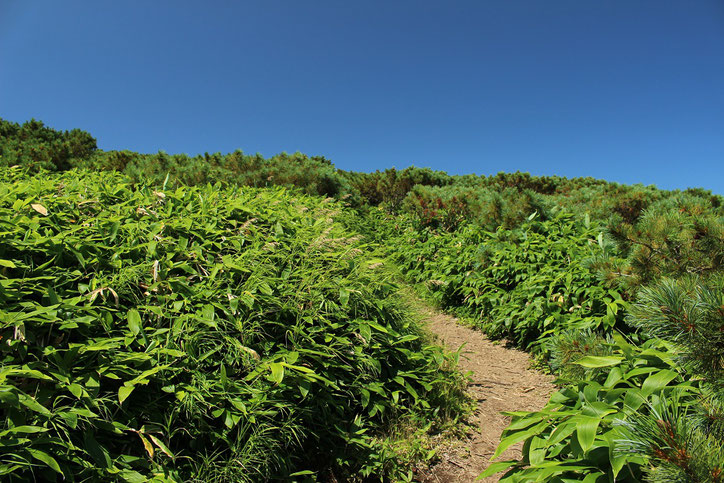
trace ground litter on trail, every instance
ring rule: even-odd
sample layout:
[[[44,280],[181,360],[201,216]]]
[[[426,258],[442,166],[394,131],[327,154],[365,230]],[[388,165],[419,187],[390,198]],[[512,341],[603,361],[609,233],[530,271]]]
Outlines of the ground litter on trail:
[[[420,309],[423,320],[429,330],[450,350],[456,350],[464,344],[460,359],[460,368],[464,373],[471,370],[471,380],[467,389],[477,406],[470,420],[472,427],[466,438],[440,453],[441,462],[432,467],[424,482],[473,482],[488,466],[500,440],[501,433],[509,423],[510,418],[502,415],[503,411],[537,410],[545,405],[555,388],[552,382],[554,378],[531,368],[531,357],[526,353],[489,340],[482,332],[463,326],[453,317],[425,307]],[[521,456],[522,442],[508,449],[499,459],[515,459]],[[498,481],[498,477],[494,476],[479,481]]]

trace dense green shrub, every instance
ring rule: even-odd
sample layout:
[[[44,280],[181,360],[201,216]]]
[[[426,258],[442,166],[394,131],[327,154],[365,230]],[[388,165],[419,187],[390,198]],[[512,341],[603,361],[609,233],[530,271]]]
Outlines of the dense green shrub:
[[[534,212],[539,220],[547,220],[551,215],[553,206],[540,195],[532,190],[526,189],[522,191],[509,187],[499,191],[488,188],[475,188],[452,185],[441,187],[430,187],[417,185],[413,188],[404,200],[403,211],[411,215],[418,227],[454,231],[466,223],[471,222],[492,231],[499,227],[508,228],[515,228],[525,221]]]
[[[309,157],[300,153],[289,154],[283,153],[266,159],[260,155],[246,155],[239,151],[227,154],[213,153],[196,156],[180,155],[170,155],[163,152],[151,155],[143,155],[126,151],[120,152],[110,151],[99,153],[83,165],[89,168],[121,171],[135,183],[163,183],[167,176],[171,186],[182,185],[194,185],[220,182],[226,185],[241,185],[257,187],[283,186],[290,188],[297,188],[307,194],[349,199],[350,190],[348,181],[329,161],[322,157]],[[348,200],[357,204],[359,199]]]
[[[699,389],[696,382],[686,381],[671,358],[669,346],[653,339],[640,345],[633,345],[619,335],[615,335],[614,340],[606,342],[609,355],[586,355],[568,363],[585,368],[585,375],[576,380],[558,381],[566,386],[551,397],[549,403],[539,411],[507,413],[514,419],[502,435],[502,440],[494,456],[498,456],[512,444],[524,441],[523,458],[519,461],[514,460],[493,463],[483,475],[488,475],[501,471],[507,471],[501,482],[546,481],[557,482],[580,481],[600,482],[609,481],[640,482],[648,459],[642,453],[623,450],[627,433],[621,422],[641,413],[647,413],[648,407],[662,404],[674,396],[680,405],[692,406]]]
[[[623,284],[636,292],[635,302],[631,305],[625,320],[648,341],[637,347],[628,344],[618,335],[613,346],[587,334],[565,335],[554,340],[552,362],[558,373],[573,380],[559,380],[567,386],[552,397],[548,406],[540,413],[517,413],[501,444],[503,449],[509,440],[526,441],[523,460],[491,465],[487,474],[511,467],[504,481],[522,481],[548,479],[563,481],[574,477],[594,481],[711,482],[724,481],[724,338],[724,280],[720,270],[722,221],[700,202],[675,199],[667,201],[683,208],[675,211],[650,209],[633,228],[628,259],[611,263],[610,257],[605,257],[610,268],[616,266]],[[591,427],[578,424],[575,435],[569,431],[572,425],[559,418],[569,407],[590,415],[593,401],[598,401],[596,411],[605,418]],[[620,380],[632,381],[631,376],[647,374],[647,379],[635,384],[643,398],[633,398],[630,388],[620,393]],[[628,367],[623,363],[635,353],[638,357],[656,355],[669,367],[659,365],[651,372],[650,364],[635,360]],[[645,391],[656,386],[653,381],[674,386],[659,393]],[[582,432],[592,443],[588,452],[582,442]],[[659,355],[651,350],[654,343],[664,350]],[[641,287],[642,281],[654,279],[656,283]],[[601,395],[601,385],[612,390]],[[534,435],[530,427],[535,421],[538,425]],[[577,365],[590,370],[572,369]]]
[[[468,225],[454,233],[440,233],[429,230],[420,231],[410,227],[394,244],[394,256],[402,270],[411,281],[426,285],[432,296],[442,307],[458,311],[474,319],[487,334],[496,338],[506,337],[523,347],[545,349],[545,338],[568,328],[608,331],[622,323],[621,309],[625,304],[618,292],[601,287],[595,272],[587,268],[584,260],[602,250],[602,240],[597,239],[600,232],[594,225],[576,221],[571,214],[559,213],[551,220],[539,222],[534,214],[519,228],[513,230],[501,228],[492,233],[474,225]]]
[[[41,168],[57,172],[77,167],[93,169],[122,171],[136,183],[162,183],[168,175],[167,184],[197,184],[221,182],[226,184],[262,187],[279,185],[299,188],[305,193],[340,198],[354,206],[383,206],[391,213],[414,213],[423,225],[453,230],[463,222],[473,221],[493,230],[498,226],[515,227],[535,210],[544,218],[548,210],[557,205],[577,214],[589,213],[594,220],[604,221],[614,216],[609,226],[634,225],[644,211],[654,204],[677,194],[639,185],[629,186],[588,178],[568,178],[557,176],[533,176],[528,173],[501,173],[491,176],[453,176],[426,168],[409,167],[402,170],[390,169],[368,173],[337,170],[331,162],[322,156],[307,156],[301,153],[281,154],[267,158],[238,151],[226,154],[217,153],[192,156],[184,154],[145,154],[128,151],[104,151],[96,149],[96,140],[88,133],[77,129],[64,132],[44,126],[42,122],[31,120],[21,125],[0,119],[0,166],[24,165],[35,170]],[[685,194],[719,210],[724,204],[724,198],[702,189],[688,189]],[[425,188],[445,188],[438,191]]]
[[[69,131],[58,131],[45,126],[41,121],[31,120],[21,125],[0,119],[0,167],[7,166],[21,165],[37,169],[46,169],[54,171],[66,170],[76,166],[81,160],[90,158],[97,150],[96,140],[89,133],[76,129]]]
[[[398,213],[406,196],[414,187],[427,186],[445,186],[453,183],[453,178],[443,171],[434,171],[428,168],[409,167],[402,170],[391,168],[382,172],[378,171],[371,173],[347,172],[346,176],[350,179],[354,191],[368,204],[375,206],[382,205],[391,213]]]
[[[502,481],[567,481],[573,478],[593,481],[724,482],[724,399],[721,394],[724,375],[722,332],[724,325],[724,293],[721,279],[705,281],[691,278],[676,281],[668,279],[642,289],[627,318],[631,325],[641,329],[644,336],[655,336],[638,346],[630,344],[616,333],[613,341],[593,341],[585,334],[571,334],[565,342],[557,341],[553,359],[560,362],[558,369],[569,380],[558,380],[566,386],[551,397],[549,404],[542,411],[511,413],[513,421],[504,434],[496,455],[515,442],[525,441],[522,461],[495,462],[484,474],[508,470]]]
[[[677,195],[660,201],[650,207],[633,226],[623,223],[611,223],[608,230],[612,240],[616,243],[627,258],[625,264],[613,263],[602,258],[599,268],[605,276],[607,272],[612,272],[608,278],[618,281],[620,286],[633,288],[656,281],[662,277],[680,277],[691,274],[707,276],[720,271],[724,265],[724,215],[710,203],[701,198],[688,195]]]
[[[653,286],[642,288],[630,313],[629,322],[644,333],[667,341],[673,345],[674,359],[691,380],[697,380],[703,389],[698,400],[691,404],[681,403],[692,399],[687,394],[679,399],[649,406],[648,411],[631,418],[624,424],[627,431],[624,450],[646,455],[651,464],[646,469],[647,480],[656,482],[677,481],[724,481],[724,356],[724,280],[720,275],[709,279],[694,277],[662,280]]]
[[[396,288],[361,240],[336,221],[349,215],[340,204],[274,189],[203,187],[132,187],[121,174],[76,172],[30,177],[17,168],[0,172],[0,435],[0,474],[9,481],[69,479],[143,481],[147,478],[184,480],[199,474],[206,481],[257,480],[298,471],[383,475],[388,469],[373,435],[410,410],[434,419],[454,410],[461,380],[439,348],[428,345],[395,299]]]
[[[258,187],[278,186],[295,187],[308,194],[344,198],[353,204],[359,204],[360,200],[354,193],[346,176],[335,168],[330,161],[321,156],[309,156],[299,153],[290,154],[282,153],[267,159],[259,155],[247,155],[237,151],[227,154],[216,153],[193,156],[160,152],[155,154],[143,154],[130,151],[103,151],[97,149],[96,140],[88,133],[80,130],[60,131],[44,126],[42,122],[31,120],[21,125],[0,119],[0,166],[20,165],[35,170],[63,171],[74,168],[85,168],[97,170],[110,170],[122,172],[134,183],[165,183],[169,186],[190,185],[221,182],[230,185],[242,185]]]

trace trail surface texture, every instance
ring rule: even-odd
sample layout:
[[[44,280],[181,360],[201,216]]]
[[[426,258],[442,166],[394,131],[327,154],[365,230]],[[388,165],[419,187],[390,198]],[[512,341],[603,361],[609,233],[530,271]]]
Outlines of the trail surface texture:
[[[500,440],[501,433],[510,422],[510,418],[502,415],[502,411],[538,410],[546,404],[555,387],[552,383],[553,377],[530,368],[531,360],[528,354],[522,351],[505,347],[504,343],[492,343],[483,333],[461,325],[457,319],[424,306],[420,310],[429,329],[449,350],[456,350],[464,344],[460,359],[460,367],[463,372],[472,371],[468,392],[478,405],[470,421],[473,428],[461,443],[440,454],[442,461],[432,469],[424,482],[472,482],[487,468]],[[522,442],[508,449],[499,459],[512,459],[521,457]],[[498,481],[498,477],[494,476],[479,481]]]

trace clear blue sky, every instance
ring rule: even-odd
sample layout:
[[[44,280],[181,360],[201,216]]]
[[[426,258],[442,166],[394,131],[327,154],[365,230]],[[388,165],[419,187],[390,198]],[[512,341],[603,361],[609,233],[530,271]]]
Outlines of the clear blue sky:
[[[459,174],[522,170],[536,174],[597,177],[619,182],[653,184],[666,189],[700,186],[724,195],[724,4],[721,0],[593,1],[570,0],[428,1],[288,1],[208,2],[152,1],[144,2],[3,0],[0,4],[0,117],[19,122],[35,117],[58,129],[83,128],[97,137],[100,148],[195,153],[241,150],[269,155],[284,151],[328,156],[339,168],[366,171],[415,164]]]

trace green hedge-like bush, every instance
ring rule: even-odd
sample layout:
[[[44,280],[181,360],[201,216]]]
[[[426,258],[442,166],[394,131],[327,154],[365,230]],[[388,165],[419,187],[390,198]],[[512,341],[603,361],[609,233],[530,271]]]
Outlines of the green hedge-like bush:
[[[184,480],[197,476],[206,481],[261,480],[298,471],[331,471],[337,474],[385,474],[385,461],[378,457],[373,435],[393,418],[412,410],[432,417],[449,409],[460,381],[442,350],[426,344],[395,298],[397,286],[391,283],[364,243],[336,221],[348,215],[339,204],[275,189],[223,189],[218,186],[170,188],[133,187],[119,174],[76,172],[30,176],[17,168],[0,171],[0,475],[8,481],[49,480]]]
[[[488,335],[498,338],[506,337],[522,347],[544,349],[547,337],[569,328],[608,331],[621,324],[621,309],[625,304],[618,292],[604,288],[593,271],[586,267],[585,259],[605,249],[604,241],[599,239],[600,229],[591,224],[575,220],[571,214],[559,213],[550,220],[538,222],[534,214],[517,229],[500,228],[493,233],[470,223],[452,234],[409,228],[394,245],[393,255],[408,278],[417,283],[425,284],[432,295],[442,307],[460,312],[474,319]]]

